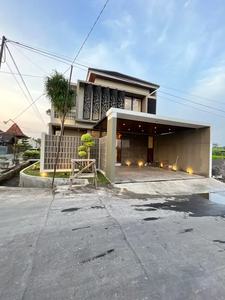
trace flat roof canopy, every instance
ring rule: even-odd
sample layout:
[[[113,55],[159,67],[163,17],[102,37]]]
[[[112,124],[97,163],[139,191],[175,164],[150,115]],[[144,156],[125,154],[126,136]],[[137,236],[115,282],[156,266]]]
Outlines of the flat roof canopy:
[[[189,129],[195,129],[207,127],[210,127],[210,124],[201,123],[197,122],[193,123],[186,120],[176,119],[158,116],[151,114],[130,111],[122,109],[111,108],[107,113],[107,116],[97,123],[94,127],[95,130],[99,130],[101,128],[102,131],[107,131],[107,119],[113,118],[117,118],[117,131],[122,132],[153,135],[165,134],[169,134],[173,132],[183,131]]]

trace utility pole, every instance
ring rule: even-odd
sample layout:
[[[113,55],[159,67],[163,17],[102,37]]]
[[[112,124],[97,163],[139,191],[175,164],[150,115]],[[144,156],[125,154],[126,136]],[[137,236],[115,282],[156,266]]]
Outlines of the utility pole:
[[[6,38],[4,35],[2,38],[2,41],[0,53],[0,69],[1,69],[2,55],[3,57],[4,46],[6,39]]]

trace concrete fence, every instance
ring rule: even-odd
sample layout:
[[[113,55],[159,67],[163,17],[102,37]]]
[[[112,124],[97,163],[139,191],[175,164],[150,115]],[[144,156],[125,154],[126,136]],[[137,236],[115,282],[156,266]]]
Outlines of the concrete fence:
[[[61,145],[57,167],[58,172],[71,171],[71,159],[77,159],[82,158],[78,154],[78,147],[85,144],[81,141],[81,137],[73,136],[63,136]],[[41,145],[40,172],[53,172],[57,152],[58,142],[60,137],[55,135],[49,135],[42,132],[41,141],[42,139]],[[97,169],[101,167],[99,163],[100,161],[100,139],[94,137],[95,146],[91,148],[91,158],[96,160]],[[104,150],[103,153],[104,156]]]

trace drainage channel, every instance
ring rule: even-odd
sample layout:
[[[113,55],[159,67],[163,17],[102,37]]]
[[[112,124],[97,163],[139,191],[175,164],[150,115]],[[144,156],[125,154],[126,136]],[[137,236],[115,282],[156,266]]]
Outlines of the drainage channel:
[[[0,174],[0,179],[1,179],[1,174],[3,176],[7,174],[8,174],[7,179],[0,180],[0,185],[0,186],[9,187],[19,187],[20,175],[20,171],[24,169],[35,162],[31,161],[33,160],[29,161],[28,160],[28,164],[21,164],[20,168],[18,170],[18,165],[14,167],[9,169],[9,171],[7,170],[5,170]]]

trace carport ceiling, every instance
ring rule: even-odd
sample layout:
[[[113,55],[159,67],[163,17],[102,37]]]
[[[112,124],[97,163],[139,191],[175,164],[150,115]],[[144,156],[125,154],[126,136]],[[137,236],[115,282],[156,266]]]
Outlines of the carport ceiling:
[[[179,126],[167,125],[156,123],[151,123],[136,121],[125,119],[117,119],[117,132],[121,132],[141,134],[156,135],[165,133],[166,134],[172,132],[177,132],[186,130],[190,129],[194,129],[193,128],[181,127]],[[105,119],[102,123],[102,131],[107,131],[107,120]]]
[[[185,130],[189,129],[186,127],[172,126],[168,125],[148,123],[144,122],[130,120],[118,119],[117,122],[117,131],[120,132],[134,133],[151,134],[160,134],[165,133],[176,132]]]

